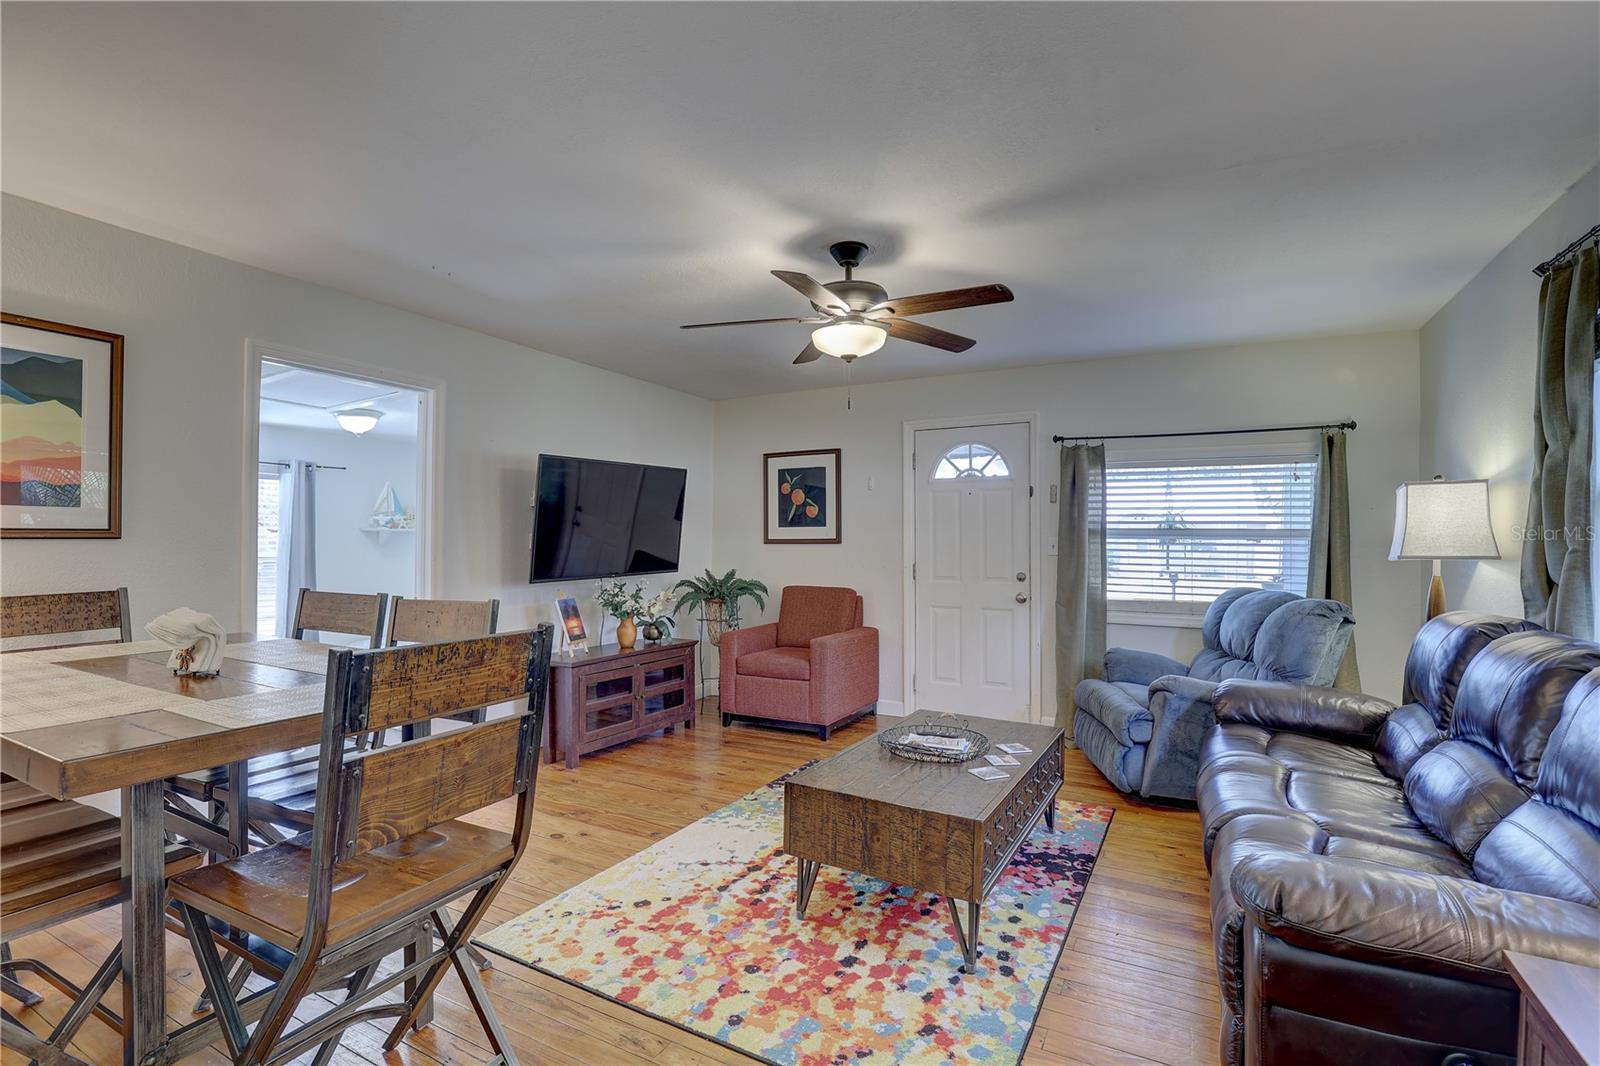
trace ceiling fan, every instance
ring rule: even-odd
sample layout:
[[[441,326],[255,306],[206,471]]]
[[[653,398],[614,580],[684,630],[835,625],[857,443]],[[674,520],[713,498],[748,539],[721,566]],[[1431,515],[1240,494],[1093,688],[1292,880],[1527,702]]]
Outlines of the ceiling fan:
[[[817,325],[806,348],[794,359],[795,364],[809,363],[827,354],[849,363],[882,347],[889,336],[954,352],[962,352],[974,346],[974,340],[910,320],[912,316],[953,309],[1013,301],[1014,295],[1005,285],[993,284],[890,299],[885,289],[875,283],[854,278],[854,271],[868,255],[869,247],[861,241],[839,241],[829,247],[830,254],[846,272],[843,280],[823,284],[803,273],[775,269],[772,274],[805,296],[817,313],[807,317],[787,317],[690,324],[679,328],[690,329],[772,323]]]

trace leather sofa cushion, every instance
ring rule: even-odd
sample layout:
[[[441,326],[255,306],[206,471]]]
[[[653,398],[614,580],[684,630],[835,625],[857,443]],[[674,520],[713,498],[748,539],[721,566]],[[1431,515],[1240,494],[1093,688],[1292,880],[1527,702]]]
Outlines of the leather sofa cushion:
[[[1327,832],[1413,850],[1442,853],[1448,848],[1413,813],[1399,784],[1388,780],[1367,780],[1323,774],[1292,774],[1287,783],[1287,798],[1292,808],[1305,813]]]
[[[1474,855],[1473,874],[1480,881],[1507,890],[1551,896],[1600,908],[1600,829],[1540,800],[1529,801],[1497,825],[1484,839]]]
[[[1457,611],[1441,614],[1425,622],[1414,639],[1405,665],[1402,703],[1417,703],[1439,729],[1448,729],[1462,676],[1471,660],[1493,640],[1511,633],[1541,631],[1535,622],[1503,616]],[[1402,778],[1403,771],[1392,775]]]
[[[1326,772],[1296,771],[1268,755],[1241,753],[1207,764],[1201,774],[1197,796],[1203,826],[1205,854],[1214,869],[1214,845],[1226,824],[1245,815],[1269,815],[1304,819],[1328,834],[1429,856],[1431,861],[1443,859],[1453,866],[1466,868],[1452,847],[1432,834],[1412,813],[1399,784],[1377,774],[1365,777]]]
[[[811,677],[809,652],[806,648],[778,647],[769,650],[747,654],[736,660],[739,675],[782,679],[808,681]]]
[[[1440,837],[1450,842],[1461,855],[1471,857],[1487,833],[1530,798],[1511,775],[1507,767],[1488,751],[1472,743],[1452,739],[1442,743],[1415,761],[1405,780],[1405,794],[1418,818]]]
[[[806,647],[812,639],[858,627],[861,623],[860,598],[853,589],[841,587],[807,586],[787,586],[782,590],[777,631],[777,645],[785,647]]]
[[[1418,759],[1445,739],[1446,734],[1438,728],[1433,717],[1420,703],[1410,703],[1396,709],[1385,722],[1376,739],[1373,755],[1376,763],[1388,777],[1402,781],[1410,768]]]
[[[1450,728],[1450,738],[1475,743],[1498,756],[1523,788],[1531,788],[1538,773],[1540,759],[1559,719],[1568,693],[1584,675],[1600,666],[1600,646],[1545,632],[1514,633],[1494,640],[1467,664],[1459,689]]]
[[[1563,715],[1544,754],[1535,788],[1536,795],[1540,800],[1563,810],[1593,827],[1600,827],[1600,669],[1587,674],[1569,693]]]
[[[1552,896],[1600,907],[1600,671],[1593,671],[1580,681],[1569,694],[1564,712],[1543,757],[1533,799],[1512,813],[1484,839],[1474,858],[1474,872],[1480,880],[1498,887]]]
[[[1243,912],[1231,890],[1232,873],[1237,864],[1256,856],[1275,854],[1322,854],[1369,864],[1375,873],[1386,868],[1470,878],[1472,872],[1449,848],[1439,845],[1423,850],[1393,846],[1327,831],[1306,816],[1245,815],[1230,822],[1217,834],[1211,860],[1210,906],[1217,965],[1225,1013],[1237,1013],[1243,1010]]]
[[[1202,766],[1218,762],[1232,755],[1248,753],[1271,758],[1291,771],[1328,773],[1378,780],[1388,779],[1373,759],[1373,753],[1359,747],[1298,733],[1278,732],[1262,727],[1237,723],[1222,723],[1210,731],[1202,745],[1201,758]]]
[[[1149,691],[1146,686],[1128,682],[1109,682],[1096,679],[1087,679],[1079,683],[1074,695],[1077,708],[1100,723],[1121,744],[1148,744],[1152,738],[1154,729],[1153,716],[1149,706]]]

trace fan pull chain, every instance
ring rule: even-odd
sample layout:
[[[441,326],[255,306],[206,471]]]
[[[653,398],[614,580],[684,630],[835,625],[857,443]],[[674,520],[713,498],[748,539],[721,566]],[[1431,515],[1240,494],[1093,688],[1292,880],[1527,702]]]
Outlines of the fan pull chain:
[[[852,378],[851,374],[852,362],[845,362],[846,392],[846,397],[847,401],[846,406],[848,412],[852,409]]]

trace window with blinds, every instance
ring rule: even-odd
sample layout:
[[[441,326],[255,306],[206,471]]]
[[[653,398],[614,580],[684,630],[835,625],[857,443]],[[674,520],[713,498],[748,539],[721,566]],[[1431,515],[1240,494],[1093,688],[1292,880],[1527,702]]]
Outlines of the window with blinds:
[[[1317,463],[1314,456],[1218,458],[1116,463],[1107,470],[1107,597],[1112,611],[1199,615],[1219,593],[1240,585],[1305,593]]]

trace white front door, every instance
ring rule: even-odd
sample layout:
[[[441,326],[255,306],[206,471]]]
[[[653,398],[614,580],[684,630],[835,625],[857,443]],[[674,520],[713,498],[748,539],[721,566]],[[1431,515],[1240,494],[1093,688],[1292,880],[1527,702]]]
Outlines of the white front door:
[[[912,707],[1006,719],[1029,720],[1032,665],[1031,600],[1034,588],[1031,561],[1029,427],[1024,422],[918,431],[914,435],[914,663]]]

